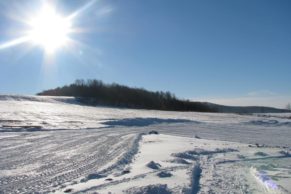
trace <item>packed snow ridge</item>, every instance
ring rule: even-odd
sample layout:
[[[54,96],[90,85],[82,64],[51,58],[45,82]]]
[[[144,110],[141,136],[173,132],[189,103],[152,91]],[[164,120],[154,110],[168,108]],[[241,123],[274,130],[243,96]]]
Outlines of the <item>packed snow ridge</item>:
[[[2,96],[0,102],[0,193],[129,193],[133,194],[142,193],[270,193],[290,193],[291,171],[291,137],[290,114],[252,114],[246,115],[213,113],[177,112],[122,109],[84,106],[75,103],[73,98]]]

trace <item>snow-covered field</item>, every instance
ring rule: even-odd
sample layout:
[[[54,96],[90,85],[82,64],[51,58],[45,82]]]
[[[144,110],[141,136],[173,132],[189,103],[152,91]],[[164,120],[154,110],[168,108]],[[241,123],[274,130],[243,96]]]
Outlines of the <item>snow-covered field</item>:
[[[24,96],[2,96],[0,98],[0,193],[153,193],[291,193],[291,114],[260,114],[248,115],[205,113],[156,111],[94,107],[78,105],[73,98],[63,98]],[[160,133],[157,135],[147,133],[153,130]]]

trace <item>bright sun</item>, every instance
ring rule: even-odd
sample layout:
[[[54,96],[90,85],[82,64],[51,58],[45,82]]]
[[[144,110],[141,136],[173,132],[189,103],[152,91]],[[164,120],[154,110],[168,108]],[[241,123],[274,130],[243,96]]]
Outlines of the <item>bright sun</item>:
[[[77,41],[73,39],[70,35],[74,34],[78,34],[82,32],[82,28],[75,28],[73,25],[73,21],[82,16],[85,11],[95,4],[97,0],[91,0],[75,11],[64,16],[57,12],[56,6],[52,0],[41,0],[41,6],[37,12],[26,10],[23,15],[17,15],[14,19],[19,22],[19,21],[25,24],[25,28],[16,30],[21,36],[15,38],[9,41],[0,44],[0,50],[1,50],[16,46],[21,44],[28,43],[34,46],[38,46],[43,48],[46,58],[49,54],[49,56],[54,56],[58,49],[65,47],[67,49],[72,49],[76,48]]]
[[[44,4],[42,8],[38,14],[28,21],[30,28],[28,32],[28,36],[30,41],[35,44],[42,46],[47,53],[53,53],[59,48],[66,45],[69,39],[68,35],[72,30],[72,23],[69,18],[61,17],[63,16],[58,15],[56,11],[52,6],[48,4]]]

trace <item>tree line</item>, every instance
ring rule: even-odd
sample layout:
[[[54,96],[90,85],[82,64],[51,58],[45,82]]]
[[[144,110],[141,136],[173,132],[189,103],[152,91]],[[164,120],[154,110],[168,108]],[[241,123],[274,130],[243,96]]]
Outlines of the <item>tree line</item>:
[[[93,79],[86,80],[78,79],[72,84],[61,87],[58,87],[54,89],[46,90],[37,94],[37,95],[48,96],[73,96],[77,98],[81,103],[92,105],[101,105],[119,107],[162,110],[181,111],[215,112],[215,110],[211,108],[204,103],[178,99],[175,95],[169,92],[164,92],[160,91],[154,92],[146,90],[142,88],[133,88],[121,85],[115,83],[111,84],[106,84],[99,80]]]

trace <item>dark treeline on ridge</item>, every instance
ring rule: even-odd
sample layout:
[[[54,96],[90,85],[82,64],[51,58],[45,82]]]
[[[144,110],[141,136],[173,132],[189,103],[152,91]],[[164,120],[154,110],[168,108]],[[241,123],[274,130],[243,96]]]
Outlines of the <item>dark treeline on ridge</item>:
[[[97,80],[88,80],[86,81],[81,79],[70,85],[44,91],[37,95],[50,96],[71,96],[76,97],[83,103],[93,105],[100,105],[131,108],[150,109],[161,110],[184,111],[214,112],[216,111],[205,104],[200,102],[193,102],[186,100],[181,100],[175,97],[175,95],[169,92],[160,92],[162,91],[154,92],[150,91],[140,88],[132,88],[125,86],[117,84],[106,84],[101,81]]]

